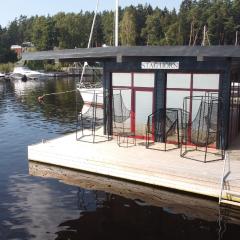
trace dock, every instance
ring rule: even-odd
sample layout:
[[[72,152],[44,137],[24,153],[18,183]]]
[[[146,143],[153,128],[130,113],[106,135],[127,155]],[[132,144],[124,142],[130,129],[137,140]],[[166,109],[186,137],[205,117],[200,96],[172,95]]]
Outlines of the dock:
[[[143,184],[174,189],[186,192],[198,194],[216,198],[218,199],[221,191],[221,183],[224,161],[220,160],[204,162],[180,157],[180,149],[168,151],[159,151],[150,149],[146,149],[144,140],[137,140],[136,146],[119,147],[115,138],[108,142],[105,138],[99,138],[95,144],[85,141],[77,141],[75,133],[65,135],[65,136],[33,145],[28,147],[28,159],[31,161],[63,167],[70,169],[102,175],[113,178],[122,179]],[[228,174],[224,188],[235,193],[240,193],[240,157],[236,158],[236,147],[235,150],[228,151],[231,159],[230,170]],[[229,199],[227,192],[223,191],[222,199]],[[240,198],[235,198],[234,203],[239,202]]]

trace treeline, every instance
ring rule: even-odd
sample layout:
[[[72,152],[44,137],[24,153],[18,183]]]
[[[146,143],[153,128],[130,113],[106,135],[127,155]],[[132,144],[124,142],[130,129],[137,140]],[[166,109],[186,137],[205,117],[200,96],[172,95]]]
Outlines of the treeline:
[[[120,28],[119,32],[121,45],[198,45],[202,43],[203,39],[203,29],[206,25],[208,39],[211,45],[216,45],[235,44],[237,31],[240,30],[240,0],[184,0],[181,4],[179,11],[173,10],[154,8],[150,5],[145,5],[131,6],[120,10]],[[30,18],[23,16],[11,22],[7,28],[0,28],[0,61],[8,61],[10,56],[8,50],[11,45],[16,44],[20,45],[24,42],[32,42],[35,46],[37,50],[48,50],[56,48],[71,48],[86,47],[87,45],[94,12],[82,12],[76,13],[65,13],[61,12],[53,16],[34,16]],[[114,11],[105,11],[98,14],[96,21],[92,43],[92,47],[114,44]]]

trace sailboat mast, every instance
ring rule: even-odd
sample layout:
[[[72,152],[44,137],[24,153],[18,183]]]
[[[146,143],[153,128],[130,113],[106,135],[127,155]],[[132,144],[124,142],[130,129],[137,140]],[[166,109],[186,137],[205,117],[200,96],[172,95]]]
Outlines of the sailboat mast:
[[[91,30],[90,34],[87,48],[90,48],[91,46],[92,39],[95,23],[98,12],[99,4],[99,0],[97,0],[96,8],[95,11],[93,20],[91,28]],[[81,77],[79,83],[81,86],[83,82],[83,78],[85,73],[86,66],[89,64],[86,62],[85,61],[82,69]]]
[[[118,41],[119,37],[118,33],[119,27],[119,0],[116,0],[116,4],[115,15],[115,45],[117,48],[118,44]]]

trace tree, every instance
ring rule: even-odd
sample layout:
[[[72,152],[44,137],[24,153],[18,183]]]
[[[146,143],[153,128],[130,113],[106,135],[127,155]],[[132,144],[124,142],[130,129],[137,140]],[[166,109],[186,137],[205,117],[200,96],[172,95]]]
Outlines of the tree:
[[[50,21],[50,17],[47,18],[43,16],[38,17],[38,16],[34,19],[32,27],[32,40],[37,50],[48,50],[53,48],[51,38],[51,32]]]
[[[129,8],[124,11],[124,12],[122,20],[120,24],[120,32],[121,44],[124,45],[135,45],[136,43],[136,35],[137,37],[136,30],[136,17],[134,14],[133,10],[130,8]]]
[[[7,32],[8,40],[8,44],[9,46],[14,45],[21,44],[19,36],[19,28],[17,19],[15,19],[15,20],[11,22],[8,28]]]
[[[17,54],[13,51],[12,51],[8,48],[4,48],[4,47],[0,45],[0,63],[16,62],[17,60]]]
[[[189,14],[191,10],[193,5],[193,1],[191,0],[183,0],[180,6],[179,17],[179,21],[180,29],[183,41],[183,45],[189,45],[189,41],[191,29],[191,21],[189,18]]]
[[[176,22],[174,23],[168,27],[168,29],[165,35],[165,38],[161,40],[161,45],[182,45],[183,41],[182,37],[180,33],[180,27],[178,22]]]
[[[200,45],[203,39],[203,29],[206,25],[211,45],[228,44],[234,44],[236,40],[236,32],[240,30],[240,0],[183,0],[178,13],[174,8],[171,12],[166,8],[161,10],[157,7],[153,9],[150,5],[144,5],[140,4],[124,8],[119,8],[120,30],[120,37],[122,45]],[[30,17],[22,16],[13,20],[8,26],[4,28],[0,27],[0,35],[1,61],[11,58],[10,46],[14,44],[21,44],[26,41],[33,42],[38,50],[47,50],[55,48],[53,47],[64,48],[87,47],[94,13],[89,11],[85,12],[82,11],[78,13],[65,13],[61,12],[53,16],[34,16]],[[105,11],[98,14],[95,25],[91,47],[101,46],[102,44],[113,45],[114,39],[114,11]]]
[[[27,18],[27,16],[25,16],[21,15],[17,21],[18,21],[18,30],[19,44],[22,44],[24,42],[31,42],[32,40],[32,26],[34,18],[34,17]]]
[[[142,29],[146,26],[146,22],[147,16],[152,14],[153,12],[153,10],[151,6],[146,4],[144,7],[142,4],[140,4],[136,7],[135,11],[136,17],[136,29],[137,33],[136,42],[137,45],[145,45],[146,41],[146,40],[142,34],[141,35]]]
[[[101,16],[102,21],[101,22],[103,34],[103,43],[112,46],[114,42],[114,13],[111,11],[104,11]]]
[[[142,31],[142,36],[146,36],[145,37],[147,40],[147,45],[159,45],[161,41],[161,39],[165,37],[163,31],[161,23],[161,12],[158,8],[153,14],[148,16],[146,22],[146,26]]]

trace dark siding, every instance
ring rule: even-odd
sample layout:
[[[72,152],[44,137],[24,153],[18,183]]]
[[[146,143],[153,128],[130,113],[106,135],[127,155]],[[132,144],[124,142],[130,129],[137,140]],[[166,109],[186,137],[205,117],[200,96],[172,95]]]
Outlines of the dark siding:
[[[221,103],[220,109],[219,118],[222,119],[222,124],[223,130],[222,128],[223,140],[223,144],[224,148],[227,148],[228,146],[228,134],[229,128],[228,130],[229,124],[229,116],[230,98],[230,75],[229,71],[225,71],[227,72],[220,74],[220,86],[219,97],[220,97],[222,102]]]
[[[162,108],[166,107],[165,106],[166,90],[165,92],[166,80],[166,73],[163,71],[156,71],[155,78],[155,110]]]
[[[106,64],[104,64],[103,78],[104,96],[104,134],[108,134],[110,135],[112,130],[111,129],[112,124],[111,123],[112,119],[111,118],[112,113],[111,115],[112,108],[111,110],[111,74],[110,72],[106,70]]]

